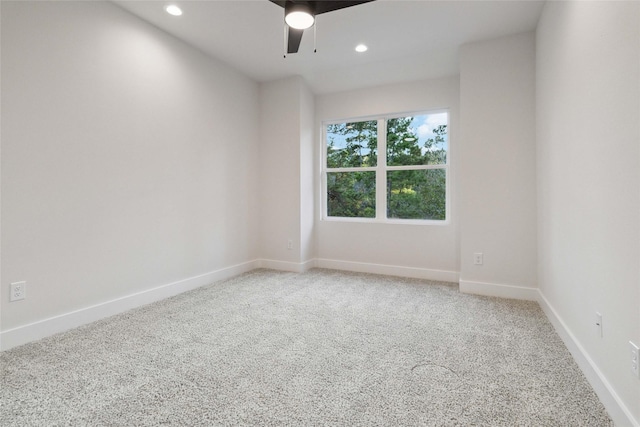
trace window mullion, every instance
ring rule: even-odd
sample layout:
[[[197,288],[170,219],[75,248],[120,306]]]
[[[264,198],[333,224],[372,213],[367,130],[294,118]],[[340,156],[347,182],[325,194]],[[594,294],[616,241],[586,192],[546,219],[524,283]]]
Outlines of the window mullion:
[[[386,179],[387,157],[387,136],[386,119],[379,119],[377,125],[378,132],[377,139],[378,154],[377,158],[376,179],[376,220],[382,222],[386,220],[387,216],[387,188]]]
[[[327,168],[325,169],[327,173],[336,172],[364,172],[369,171],[373,172],[376,171],[376,167],[346,167],[342,168]]]
[[[388,171],[412,170],[424,170],[443,169],[447,169],[448,165],[444,163],[443,164],[425,165],[419,165],[397,166],[387,166],[386,169]]]

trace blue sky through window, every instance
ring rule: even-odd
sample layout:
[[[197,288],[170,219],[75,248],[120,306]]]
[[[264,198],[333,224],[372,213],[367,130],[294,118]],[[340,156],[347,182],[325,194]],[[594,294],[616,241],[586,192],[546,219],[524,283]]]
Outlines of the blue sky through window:
[[[425,115],[413,116],[413,119],[410,125],[410,129],[418,138],[418,144],[421,148],[423,155],[427,150],[424,145],[428,139],[435,139],[434,129],[436,129],[441,125],[448,125],[448,115],[445,111],[441,113],[429,114]],[[447,134],[443,136],[444,141],[442,143],[434,144],[430,149],[430,151],[443,150],[441,149],[448,150],[448,127],[447,129]]]

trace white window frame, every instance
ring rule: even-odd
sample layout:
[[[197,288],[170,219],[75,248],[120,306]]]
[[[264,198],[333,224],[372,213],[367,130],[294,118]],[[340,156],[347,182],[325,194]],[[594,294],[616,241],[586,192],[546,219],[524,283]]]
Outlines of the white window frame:
[[[321,150],[321,219],[325,221],[394,224],[427,225],[449,225],[451,212],[450,193],[451,180],[450,175],[451,142],[450,109],[436,109],[436,110],[369,116],[326,121],[322,121]],[[387,120],[411,116],[440,114],[447,113],[447,152],[445,164],[431,165],[387,166]],[[431,169],[445,169],[445,220],[419,219],[409,219],[387,218],[387,171],[404,170],[428,170]],[[377,166],[371,167],[327,168],[327,125],[377,120]],[[376,173],[376,218],[346,217],[328,216],[327,185],[327,174],[335,172],[365,172],[371,171]]]

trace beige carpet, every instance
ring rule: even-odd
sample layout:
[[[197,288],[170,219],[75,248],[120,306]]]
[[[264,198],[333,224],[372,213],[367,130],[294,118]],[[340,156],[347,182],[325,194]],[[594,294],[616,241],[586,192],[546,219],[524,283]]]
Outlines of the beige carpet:
[[[316,269],[303,274],[259,270],[46,339],[1,353],[0,425],[5,426],[289,425],[438,426],[607,426],[613,424],[574,361],[536,303],[459,294],[457,285]]]

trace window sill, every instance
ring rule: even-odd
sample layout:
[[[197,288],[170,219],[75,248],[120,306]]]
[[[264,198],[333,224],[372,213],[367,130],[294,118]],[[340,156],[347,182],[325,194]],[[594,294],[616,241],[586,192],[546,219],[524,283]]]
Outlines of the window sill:
[[[451,220],[421,220],[409,219],[405,220],[399,219],[387,219],[365,218],[335,217],[324,217],[320,221],[333,222],[354,223],[369,224],[392,225],[401,225],[424,226],[446,226],[451,225]]]

